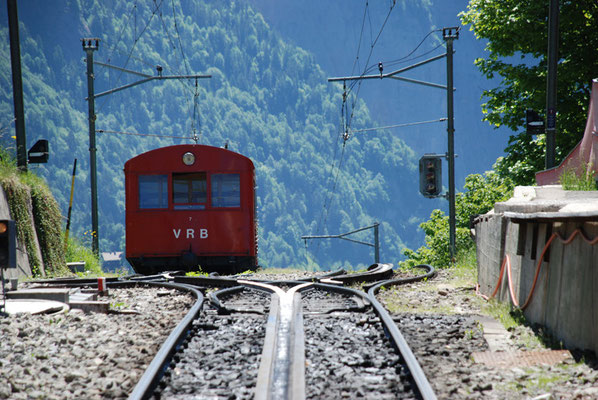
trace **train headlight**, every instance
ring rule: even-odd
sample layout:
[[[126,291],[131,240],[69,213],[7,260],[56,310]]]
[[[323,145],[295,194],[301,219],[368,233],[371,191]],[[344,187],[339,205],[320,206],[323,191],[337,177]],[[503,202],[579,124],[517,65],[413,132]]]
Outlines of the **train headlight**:
[[[195,156],[193,153],[189,152],[188,152],[183,155],[183,162],[184,164],[189,166],[194,164],[195,160]]]

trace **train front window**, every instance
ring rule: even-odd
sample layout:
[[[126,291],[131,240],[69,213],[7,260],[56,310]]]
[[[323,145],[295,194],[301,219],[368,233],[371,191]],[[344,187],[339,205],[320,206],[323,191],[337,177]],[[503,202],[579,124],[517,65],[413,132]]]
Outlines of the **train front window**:
[[[240,207],[240,178],[239,174],[211,174],[211,206],[219,208],[236,208]]]
[[[155,209],[168,208],[168,175],[139,175],[138,179],[139,199],[139,209]]]
[[[204,209],[207,201],[207,187],[206,172],[198,172],[196,173],[177,173],[173,174],[173,202],[175,210],[194,209]]]

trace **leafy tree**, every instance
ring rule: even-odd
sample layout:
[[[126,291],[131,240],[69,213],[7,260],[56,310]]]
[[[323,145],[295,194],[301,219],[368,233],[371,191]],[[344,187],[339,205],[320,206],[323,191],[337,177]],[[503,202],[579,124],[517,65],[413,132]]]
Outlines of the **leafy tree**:
[[[481,72],[489,79],[500,77],[501,81],[498,87],[483,91],[483,97],[487,100],[483,105],[484,119],[496,127],[504,125],[517,132],[523,127],[525,109],[545,110],[547,62],[548,1],[520,0],[471,0],[466,11],[460,14],[462,22],[469,25],[477,38],[489,40],[486,48],[490,54],[485,59],[479,58],[475,62]],[[558,163],[568,154],[581,138],[584,129],[591,84],[598,68],[598,36],[595,31],[598,24],[598,3],[594,0],[564,1],[560,2],[559,29],[559,60],[558,73],[556,158]],[[531,136],[520,133],[510,137],[506,157],[499,159],[495,169],[503,176],[510,176],[512,171],[514,181],[518,184],[533,184],[535,171],[543,169],[544,145],[543,134],[534,140]]]

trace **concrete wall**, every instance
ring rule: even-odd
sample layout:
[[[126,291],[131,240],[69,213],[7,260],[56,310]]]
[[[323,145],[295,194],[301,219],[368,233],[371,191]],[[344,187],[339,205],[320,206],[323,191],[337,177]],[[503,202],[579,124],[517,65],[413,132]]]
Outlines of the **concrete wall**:
[[[32,273],[27,253],[24,244],[17,240],[17,269],[4,269],[4,279],[32,276]],[[12,219],[6,195],[2,187],[0,185],[0,219]],[[33,219],[32,217],[31,222],[33,230],[35,243],[38,250],[38,258],[42,264],[40,267],[43,275],[45,275],[43,265],[41,253],[39,249],[39,244],[36,231],[34,225]],[[30,214],[31,216],[31,201],[29,204]]]
[[[509,254],[512,270],[512,279],[515,295],[521,307],[531,291],[538,263],[540,263],[540,271],[534,292],[529,304],[524,310],[524,314],[530,322],[543,325],[547,331],[569,348],[590,349],[598,354],[598,244],[591,245],[578,234],[569,244],[564,244],[558,237],[553,240],[543,260],[539,260],[546,243],[554,231],[567,240],[576,229],[581,229],[587,238],[592,239],[598,237],[598,222],[577,218],[554,220],[538,218],[526,220],[511,218],[502,214],[487,214],[477,219],[475,227],[478,257],[478,282],[482,293],[490,296],[496,287],[502,262]],[[502,283],[496,295],[497,300],[512,302],[509,292],[506,268]]]

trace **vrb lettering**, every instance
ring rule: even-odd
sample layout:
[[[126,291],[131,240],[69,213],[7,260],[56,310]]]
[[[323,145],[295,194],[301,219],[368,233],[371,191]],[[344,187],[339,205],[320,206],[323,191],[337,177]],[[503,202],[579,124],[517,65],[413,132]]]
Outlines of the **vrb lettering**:
[[[196,238],[195,233],[195,229],[191,228],[187,228],[185,232],[185,238],[188,239],[194,239]],[[199,239],[207,239],[208,237],[208,229],[204,228],[200,228],[199,231]],[[178,228],[180,229],[173,228],[173,234],[175,238],[175,239],[179,239],[181,236],[182,229]]]

